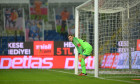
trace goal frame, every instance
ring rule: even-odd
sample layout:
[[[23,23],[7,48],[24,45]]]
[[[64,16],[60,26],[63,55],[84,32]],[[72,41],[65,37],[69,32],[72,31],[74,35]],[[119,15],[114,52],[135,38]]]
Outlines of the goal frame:
[[[94,60],[94,64],[95,68],[94,73],[95,74],[94,77],[99,77],[99,73],[98,62],[98,0],[94,0],[94,11],[95,9],[94,14],[95,12],[94,17],[95,17],[94,20],[94,24],[97,24],[95,25],[94,26],[94,42],[95,40],[94,45],[95,45],[94,48],[95,57]],[[86,4],[90,3],[92,0],[88,0],[88,1],[82,4],[75,8],[75,37],[79,38],[78,37],[79,31],[78,32],[79,24],[78,26],[79,18],[79,11],[78,10]],[[78,75],[78,52],[76,49],[75,54],[75,74]]]

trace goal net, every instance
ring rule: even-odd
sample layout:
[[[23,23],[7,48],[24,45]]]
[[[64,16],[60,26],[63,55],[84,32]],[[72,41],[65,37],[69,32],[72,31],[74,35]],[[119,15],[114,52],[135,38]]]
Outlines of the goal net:
[[[140,48],[139,50],[140,44],[140,10],[139,12],[140,6],[140,0],[98,0],[98,18],[93,15],[96,13],[94,5],[95,4],[95,0],[90,0],[86,2],[77,7],[76,6],[75,21],[76,29],[75,33],[76,37],[77,37],[86,41],[90,43],[93,47],[93,56],[95,55],[94,50],[94,44],[95,42],[94,37],[97,33],[98,35],[98,63],[99,64],[95,63],[92,70],[87,67],[87,73],[94,74],[94,69],[95,71],[94,66],[99,65],[98,66],[97,72],[95,74],[99,73],[99,77],[126,77],[140,77]],[[94,34],[96,23],[95,25],[94,19],[97,18],[98,20],[98,34],[96,31]],[[93,58],[95,62],[95,57],[93,57]],[[75,66],[75,72],[77,68]],[[80,69],[78,69],[78,72],[80,72]],[[86,64],[87,62],[89,60],[86,60]],[[76,59],[77,61],[77,56]]]

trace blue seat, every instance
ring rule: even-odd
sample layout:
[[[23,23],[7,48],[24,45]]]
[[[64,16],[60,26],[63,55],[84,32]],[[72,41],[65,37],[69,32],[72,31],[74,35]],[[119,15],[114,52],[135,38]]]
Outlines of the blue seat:
[[[72,14],[71,16],[70,14],[69,20],[70,20],[74,19]]]
[[[7,45],[8,43],[8,41],[2,41],[2,45]]]
[[[56,36],[52,35],[51,34],[48,38],[49,41],[53,41]]]
[[[2,41],[0,39],[0,47],[2,45]]]
[[[8,39],[8,42],[15,42],[15,39]]]
[[[14,36],[9,36],[6,38],[10,39],[14,39],[16,37]]]
[[[15,36],[9,36],[8,38],[8,42],[14,42],[15,40]]]
[[[25,40],[19,39],[17,39],[17,42],[23,42]]]
[[[47,35],[51,35],[53,33],[50,31],[48,31]]]
[[[56,19],[58,20],[62,18],[61,17],[60,15],[56,15]]]
[[[17,41],[20,42],[24,42],[24,36],[17,36]]]
[[[48,37],[47,40],[48,41],[53,41],[53,38],[52,37]]]
[[[110,53],[114,53],[117,52],[117,48],[110,48]]]
[[[3,55],[3,51],[0,51],[0,55]]]
[[[7,36],[3,36],[2,39],[8,39],[8,37]]]
[[[2,42],[8,42],[8,39],[2,38]]]
[[[0,42],[2,39],[2,37],[0,37]]]
[[[46,30],[44,30],[44,34],[48,33],[48,31]]]
[[[4,54],[3,53],[3,49],[1,47],[0,49],[0,55]]]
[[[44,41],[48,40],[47,39],[47,36],[44,36]]]
[[[55,40],[58,41],[63,41],[63,35],[62,37],[59,33],[56,37],[55,35]]]
[[[50,30],[46,31],[43,31],[47,33],[45,34],[44,35],[44,40],[47,41],[45,40],[50,41],[68,41],[67,34],[68,33],[64,34],[60,34],[58,33],[54,30]]]
[[[8,48],[4,49],[4,55],[8,55],[8,49],[6,49]]]
[[[61,36],[60,39],[62,42],[64,40],[63,36]]]
[[[8,44],[2,44],[2,49],[8,48]]]
[[[60,41],[60,39],[54,39],[54,41]]]

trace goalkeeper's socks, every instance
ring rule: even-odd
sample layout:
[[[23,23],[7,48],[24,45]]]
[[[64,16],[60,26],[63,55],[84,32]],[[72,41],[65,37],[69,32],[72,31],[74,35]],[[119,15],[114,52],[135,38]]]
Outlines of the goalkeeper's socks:
[[[82,73],[86,74],[86,70],[85,61],[82,57],[81,63]]]

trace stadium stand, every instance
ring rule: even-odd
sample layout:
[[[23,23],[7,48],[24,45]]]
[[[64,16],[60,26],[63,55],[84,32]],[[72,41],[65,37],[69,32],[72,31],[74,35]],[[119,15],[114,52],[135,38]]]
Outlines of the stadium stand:
[[[44,33],[44,40],[47,41],[68,41],[67,37],[67,33],[63,34],[60,34],[58,33],[54,30],[47,30],[49,31],[45,30]]]

